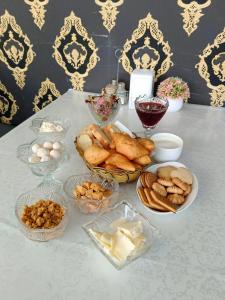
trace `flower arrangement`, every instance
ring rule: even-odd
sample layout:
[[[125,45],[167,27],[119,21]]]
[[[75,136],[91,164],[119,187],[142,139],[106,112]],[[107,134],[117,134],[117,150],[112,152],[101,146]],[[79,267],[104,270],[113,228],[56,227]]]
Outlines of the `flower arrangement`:
[[[188,86],[186,82],[184,82],[181,78],[177,77],[170,77],[165,80],[161,82],[158,88],[157,92],[157,96],[161,98],[165,98],[169,97],[173,99],[182,98],[186,103],[190,97],[190,91]]]
[[[109,122],[117,112],[119,108],[119,98],[116,97],[116,95],[108,95],[103,93],[102,95],[98,96],[89,96],[89,99],[85,102],[89,104],[89,108],[99,124],[102,125],[106,122]]]

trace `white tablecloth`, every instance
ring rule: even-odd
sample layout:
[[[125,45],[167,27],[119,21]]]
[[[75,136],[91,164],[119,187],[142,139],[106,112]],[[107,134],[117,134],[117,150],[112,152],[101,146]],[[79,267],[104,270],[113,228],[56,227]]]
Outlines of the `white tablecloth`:
[[[19,230],[14,212],[15,202],[18,195],[31,189],[39,183],[40,179],[32,174],[29,169],[16,158],[16,146],[36,138],[29,128],[31,118],[0,139],[0,296],[1,300],[73,300],[137,300],[174,300],[178,299],[197,300],[225,300],[225,173],[224,160],[225,138],[225,110],[195,105],[185,105],[184,109],[177,113],[167,113],[154,132],[172,132],[182,137],[184,141],[184,150],[180,161],[190,167],[199,179],[199,192],[195,202],[184,213],[165,217],[153,215],[139,204],[135,191],[135,184],[120,185],[121,199],[127,199],[149,218],[161,230],[161,240],[144,257],[137,260],[121,271],[117,271],[95,247],[80,226],[94,217],[82,214],[72,206],[70,222],[63,237],[44,243],[33,242],[25,238]],[[66,138],[66,144],[70,152],[70,160],[56,173],[56,177],[64,181],[69,175],[87,172],[86,167],[74,149],[73,139],[83,127],[93,121],[83,100],[86,94],[71,90],[33,117],[53,115],[69,118],[72,124]],[[128,106],[122,106],[118,118],[134,131],[142,131],[141,125],[135,111],[128,110]]]

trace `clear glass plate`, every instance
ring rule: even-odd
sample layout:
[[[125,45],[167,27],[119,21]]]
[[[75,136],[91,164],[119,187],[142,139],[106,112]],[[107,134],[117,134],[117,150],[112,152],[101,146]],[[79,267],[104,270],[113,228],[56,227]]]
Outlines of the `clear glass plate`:
[[[94,243],[95,245],[103,254],[110,262],[113,266],[119,270],[127,265],[134,260],[140,257],[147,251],[148,251],[155,242],[159,236],[159,232],[150,222],[147,217],[146,217],[134,209],[131,204],[123,200],[122,202],[109,209],[104,213],[100,215],[94,220],[82,226],[85,231]],[[109,254],[109,252],[103,248],[101,244],[98,242],[90,231],[91,230],[102,232],[112,233],[114,231],[110,225],[118,219],[124,219],[128,221],[132,221],[134,222],[141,221],[143,226],[143,230],[145,238],[145,242],[142,248],[133,255],[129,256],[125,261],[121,262]]]
[[[64,190],[67,195],[68,196],[73,199],[75,203],[83,213],[87,214],[90,213],[97,213],[101,211],[101,212],[105,210],[109,207],[115,205],[116,202],[118,198],[119,186],[117,182],[113,180],[109,181],[98,176],[91,174],[83,174],[81,175],[73,175],[69,177],[66,181],[64,185]],[[102,185],[103,187],[112,191],[112,195],[103,200],[85,199],[76,199],[74,196],[74,188],[78,185],[82,185],[85,181],[89,181],[94,183],[98,183]],[[92,208],[91,210],[89,209]]]

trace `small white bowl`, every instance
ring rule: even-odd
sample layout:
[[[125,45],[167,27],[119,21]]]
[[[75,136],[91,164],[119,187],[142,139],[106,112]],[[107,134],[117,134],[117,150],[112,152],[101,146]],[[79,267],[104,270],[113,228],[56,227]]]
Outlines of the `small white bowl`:
[[[174,161],[178,160],[181,155],[183,148],[183,140],[179,137],[176,135],[168,133],[157,133],[159,134],[155,134],[150,138],[154,141],[155,145],[155,150],[153,154],[153,157],[156,161],[161,162]]]

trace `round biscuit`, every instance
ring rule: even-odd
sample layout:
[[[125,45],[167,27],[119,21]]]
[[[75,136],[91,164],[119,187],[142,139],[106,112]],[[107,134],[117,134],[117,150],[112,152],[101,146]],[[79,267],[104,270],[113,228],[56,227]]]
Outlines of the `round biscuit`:
[[[188,188],[184,193],[185,198],[187,196],[191,193],[192,189],[191,185],[188,185]]]
[[[166,197],[167,195],[167,193],[166,188],[157,182],[156,182],[152,184],[152,187],[153,191],[154,191],[161,195],[162,196]]]
[[[158,183],[166,187],[169,187],[174,185],[172,181],[167,179],[162,178],[158,178],[157,181]]]
[[[167,192],[173,194],[177,194],[182,195],[184,192],[182,189],[176,186],[171,186],[173,187],[168,187],[167,190]]]
[[[171,179],[173,180],[172,181],[173,183],[184,191],[187,191],[189,187],[187,183],[183,182],[183,181],[176,177],[175,177]]]
[[[181,195],[175,194],[170,194],[167,198],[170,202],[174,204],[179,205],[183,204],[185,202],[185,198]]]
[[[146,173],[145,174],[145,182],[148,188],[152,188],[153,183],[156,182],[157,178],[157,177],[154,173],[148,172]]]
[[[157,173],[158,177],[166,179],[170,179],[171,177],[171,172],[176,170],[177,168],[173,166],[163,166],[165,167],[160,167],[157,169]]]
[[[192,184],[193,182],[193,177],[191,172],[187,168],[181,167],[176,170],[174,170],[171,172],[171,176],[172,178],[176,177],[180,179],[182,181],[188,184]]]

